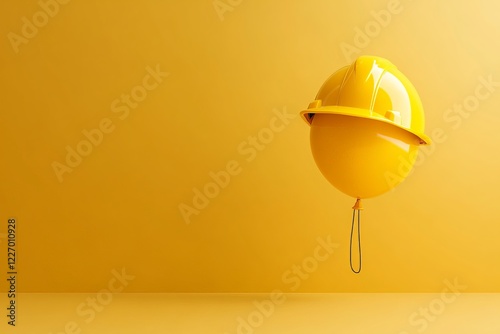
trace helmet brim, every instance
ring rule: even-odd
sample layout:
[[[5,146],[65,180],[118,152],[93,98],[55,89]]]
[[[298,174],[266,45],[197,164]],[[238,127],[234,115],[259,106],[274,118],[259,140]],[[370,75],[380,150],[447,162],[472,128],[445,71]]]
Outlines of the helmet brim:
[[[392,121],[377,113],[367,109],[342,106],[322,106],[324,107],[313,108],[307,109],[300,112],[301,117],[311,126],[314,114],[332,114],[348,116],[357,117],[379,121],[395,126],[416,136],[419,140],[421,145],[427,145],[431,144],[431,140],[428,136],[423,133],[419,133],[412,130],[406,127],[400,125]]]

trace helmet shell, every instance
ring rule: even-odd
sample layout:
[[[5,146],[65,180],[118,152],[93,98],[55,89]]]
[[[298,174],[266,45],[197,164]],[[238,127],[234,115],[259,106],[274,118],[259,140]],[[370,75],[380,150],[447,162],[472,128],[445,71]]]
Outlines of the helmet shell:
[[[381,57],[369,56],[360,56],[351,65],[341,68],[327,79],[320,89],[314,101],[310,103],[308,108],[300,113],[303,118],[310,126],[315,114],[334,114],[357,117],[366,118],[383,122],[396,126],[416,136],[421,145],[431,144],[430,138],[424,134],[425,122],[424,112],[420,98],[415,88],[407,78],[389,61]]]

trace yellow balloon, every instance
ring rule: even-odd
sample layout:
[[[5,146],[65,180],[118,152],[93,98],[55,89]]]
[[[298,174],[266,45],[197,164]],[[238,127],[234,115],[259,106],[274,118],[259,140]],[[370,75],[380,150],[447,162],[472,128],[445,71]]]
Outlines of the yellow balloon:
[[[311,128],[310,133],[311,147],[315,161],[322,173],[332,185],[350,196],[360,199],[373,197],[385,193],[405,179],[411,171],[418,153],[418,146],[430,144],[430,138],[424,134],[424,114],[420,98],[416,90],[409,80],[388,60],[372,56],[361,56],[350,65],[340,69],[328,78],[320,89],[314,101],[310,103],[308,108],[300,113]]]
[[[424,134],[424,114],[421,102],[415,87],[392,63],[383,58],[371,56],[361,56],[350,65],[340,69],[327,79],[307,109],[301,112],[301,116],[310,126],[310,142],[314,159],[321,172],[330,183],[344,193],[357,199],[353,207],[350,242],[350,266],[353,273],[359,273],[361,269],[360,209],[362,210],[361,200],[380,195],[392,189],[409,175],[414,165],[418,152],[418,146],[430,144],[430,138]],[[356,213],[357,215],[357,243],[359,264],[355,268],[352,255]]]
[[[402,181],[411,171],[418,153],[419,139],[414,135],[390,124],[365,118],[331,114],[316,114],[312,121],[310,133],[311,150],[316,163],[321,172],[330,183],[339,190],[352,197],[362,199],[378,196],[390,190]]]

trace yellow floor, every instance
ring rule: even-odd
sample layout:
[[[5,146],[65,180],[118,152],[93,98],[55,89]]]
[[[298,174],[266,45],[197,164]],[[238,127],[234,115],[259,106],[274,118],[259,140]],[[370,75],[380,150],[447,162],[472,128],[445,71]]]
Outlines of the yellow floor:
[[[426,333],[500,333],[500,294],[438,294],[225,294],[118,294],[114,295],[82,294],[19,294],[16,300],[16,327],[7,326],[8,317],[2,316],[1,333],[15,333],[70,334],[87,333],[191,333],[247,334],[284,333],[329,333],[382,333],[399,334]],[[5,294],[1,299],[3,311],[9,304]]]

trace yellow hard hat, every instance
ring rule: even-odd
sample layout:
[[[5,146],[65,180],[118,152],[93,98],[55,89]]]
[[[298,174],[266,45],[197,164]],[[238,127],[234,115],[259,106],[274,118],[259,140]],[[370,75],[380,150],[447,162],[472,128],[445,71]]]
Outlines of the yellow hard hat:
[[[417,91],[408,79],[389,61],[383,58],[372,56],[360,56],[351,65],[341,68],[328,78],[320,89],[314,101],[310,103],[308,109],[302,111],[301,115],[310,126],[315,114],[333,114],[365,118],[379,121],[394,125],[416,136],[422,145],[430,144],[430,138],[424,134],[424,126],[425,122],[423,108]]]

